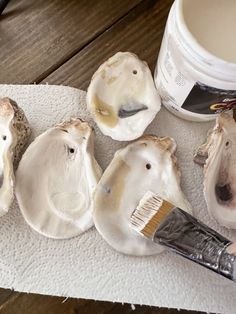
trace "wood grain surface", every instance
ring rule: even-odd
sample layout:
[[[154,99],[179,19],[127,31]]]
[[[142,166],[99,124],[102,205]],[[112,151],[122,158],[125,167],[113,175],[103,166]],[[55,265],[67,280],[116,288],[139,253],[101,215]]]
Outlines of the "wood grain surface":
[[[173,1],[171,0],[158,1],[148,0],[141,3],[127,15],[105,32],[94,40],[76,55],[46,78],[43,81],[43,83],[67,85],[86,90],[93,74],[101,63],[118,51],[131,51],[137,54],[142,59],[147,61],[153,71],[156,62],[169,9]]]
[[[3,314],[123,314],[178,314],[200,314],[200,312],[192,312],[183,310],[179,311],[172,309],[168,309],[145,306],[125,304],[107,302],[79,299],[74,299],[70,298],[68,299],[56,297],[48,297],[41,295],[20,293],[16,293],[2,304],[0,302],[0,313]]]
[[[86,89],[93,73],[103,61],[118,51],[131,51],[138,54],[140,58],[146,60],[153,71],[154,69],[168,13],[173,0],[74,0],[11,0],[0,20],[0,83],[15,83],[20,84],[37,82],[55,84],[64,84],[82,89]],[[32,294],[21,293],[8,290],[0,289],[0,314],[73,314],[106,314],[110,313],[159,314],[193,314],[198,312],[181,311],[144,306],[135,306],[135,310],[130,304],[122,304],[107,302],[101,302],[79,299],[68,299]]]
[[[0,289],[0,312],[1,310],[1,305],[5,303],[8,299],[9,300],[14,293],[14,291],[6,289]]]
[[[123,1],[115,0],[104,0],[100,1],[92,0],[52,0],[48,1],[42,0],[33,1],[29,0],[11,0],[4,13],[0,18],[0,83],[32,83],[38,81],[52,71],[57,68],[78,52],[81,48],[90,42],[138,4],[142,0],[127,0]]]

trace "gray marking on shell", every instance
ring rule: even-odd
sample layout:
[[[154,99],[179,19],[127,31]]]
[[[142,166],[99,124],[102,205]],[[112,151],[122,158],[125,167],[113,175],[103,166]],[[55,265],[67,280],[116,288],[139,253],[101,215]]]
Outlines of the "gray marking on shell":
[[[231,184],[227,183],[223,185],[217,184],[216,183],[215,190],[216,196],[219,202],[220,203],[224,203],[232,201],[234,196],[231,188]]]
[[[199,165],[202,166],[204,166],[208,157],[208,155],[204,154],[206,155],[200,155],[202,154],[198,153],[194,156],[194,162]]]
[[[16,169],[23,153],[26,145],[28,141],[31,134],[31,129],[28,121],[23,110],[19,107],[15,101],[11,99],[9,99],[10,102],[14,110],[13,127],[15,133],[16,139],[16,145],[14,148],[13,154],[13,158],[14,168]]]
[[[149,109],[148,108],[146,105],[135,102],[131,102],[127,104],[121,106],[118,112],[118,116],[121,118],[126,118],[134,115],[141,111]]]
[[[4,179],[4,173],[1,173],[0,176],[0,189],[2,187]]]

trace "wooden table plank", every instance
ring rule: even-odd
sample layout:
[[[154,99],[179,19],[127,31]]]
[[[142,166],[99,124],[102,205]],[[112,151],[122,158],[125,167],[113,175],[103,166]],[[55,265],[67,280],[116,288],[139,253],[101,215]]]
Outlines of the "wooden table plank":
[[[172,309],[168,309],[145,306],[132,306],[129,304],[125,304],[106,302],[99,302],[91,300],[77,299],[67,299],[56,297],[49,297],[41,295],[21,293],[21,294],[14,298],[0,307],[0,313],[3,314],[49,314],[89,314],[93,313],[100,314],[165,314],[200,314],[200,312],[193,312],[184,310],[180,311]]]
[[[0,311],[1,309],[1,305],[7,301],[14,293],[14,291],[7,289],[1,289],[0,287]]]
[[[87,0],[52,0],[48,1],[42,0],[33,1],[29,0],[11,0],[4,13],[0,18],[0,83],[31,83],[42,79],[75,54],[85,45],[105,30],[137,5],[142,0],[105,0],[101,1]]]
[[[146,60],[153,71],[155,65],[162,38],[164,28],[169,10],[173,0],[161,0],[157,1],[151,0],[145,0],[140,4],[126,16],[77,54],[57,70],[42,81],[43,83],[68,85],[82,89],[86,89],[94,72],[103,61],[118,51],[131,51],[138,54],[140,58]]]

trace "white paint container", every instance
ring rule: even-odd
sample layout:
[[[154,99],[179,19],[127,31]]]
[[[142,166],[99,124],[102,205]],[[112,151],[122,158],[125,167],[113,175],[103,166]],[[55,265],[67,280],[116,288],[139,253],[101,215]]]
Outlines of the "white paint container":
[[[155,72],[155,82],[165,107],[175,114],[185,119],[195,121],[208,121],[214,119],[219,112],[231,109],[236,103],[236,0],[176,0],[173,5],[170,11],[159,55]]]

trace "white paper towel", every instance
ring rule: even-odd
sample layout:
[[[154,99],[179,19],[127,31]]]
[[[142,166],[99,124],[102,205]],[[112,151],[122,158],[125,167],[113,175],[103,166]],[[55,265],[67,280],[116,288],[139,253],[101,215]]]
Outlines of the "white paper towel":
[[[0,219],[0,286],[21,291],[63,296],[143,304],[163,307],[178,308],[229,314],[236,314],[236,284],[184,259],[168,252],[151,257],[136,257],[124,256],[116,252],[108,246],[94,228],[82,235],[70,240],[54,240],[48,239],[32,231],[25,222],[15,201],[9,213]],[[230,231],[220,227],[208,216],[202,193],[202,169],[193,163],[193,150],[204,141],[207,131],[213,123],[195,123],[182,120],[172,115],[163,108],[146,132],[162,136],[171,136],[176,139],[178,146],[177,156],[179,165],[182,172],[182,188],[195,209],[195,215],[212,227],[231,239],[236,240],[236,232]],[[13,98],[25,111],[33,130],[34,137],[53,125],[72,116],[76,116],[86,119],[94,125],[85,108],[85,92],[68,87],[41,85],[24,86],[0,85],[0,97],[7,96]],[[127,144],[114,141],[102,135],[96,127],[95,156],[104,170],[116,150]]]

